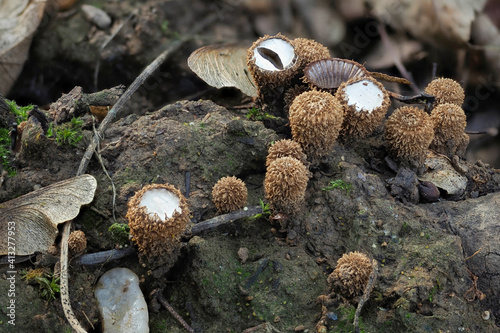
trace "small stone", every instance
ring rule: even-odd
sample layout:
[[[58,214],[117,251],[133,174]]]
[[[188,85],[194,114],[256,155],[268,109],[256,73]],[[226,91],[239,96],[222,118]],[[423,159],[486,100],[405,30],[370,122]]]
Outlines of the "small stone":
[[[296,327],[295,327],[294,331],[297,332],[302,332],[306,330],[306,327],[304,325],[300,325]]]
[[[249,256],[249,252],[248,248],[240,248],[238,251],[238,256],[240,260],[240,261],[243,265],[247,261]]]
[[[482,315],[483,320],[489,320],[490,318],[490,312],[488,311],[484,311]]]
[[[149,332],[149,319],[148,308],[141,290],[139,286],[139,280],[136,274],[127,268],[113,268],[101,276],[95,290],[95,295],[97,300],[103,323],[104,331],[108,333],[130,332],[143,333]]]
[[[93,6],[85,4],[81,6],[82,11],[84,15],[87,20],[95,25],[100,29],[106,29],[111,26],[112,21],[108,14],[104,11],[103,10]]]

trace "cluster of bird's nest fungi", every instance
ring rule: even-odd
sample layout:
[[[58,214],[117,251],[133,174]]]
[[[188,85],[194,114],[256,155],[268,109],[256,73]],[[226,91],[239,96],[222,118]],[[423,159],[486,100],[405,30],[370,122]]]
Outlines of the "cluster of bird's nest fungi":
[[[277,141],[270,146],[267,158],[264,185],[265,198],[274,216],[283,216],[286,221],[303,211],[305,195],[310,174],[310,167],[316,165],[331,152],[337,142],[351,142],[366,137],[385,124],[384,136],[388,153],[402,165],[417,169],[421,167],[430,150],[449,156],[463,157],[469,140],[465,131],[466,119],[462,106],[464,99],[464,91],[458,82],[447,78],[437,78],[428,84],[421,96],[426,101],[424,106],[399,106],[385,121],[392,99],[400,96],[385,89],[378,80],[394,81],[403,84],[409,84],[406,80],[368,71],[364,66],[354,61],[330,57],[329,49],[311,39],[298,38],[291,40],[282,35],[260,37],[248,50],[246,62],[252,79],[257,91],[256,103],[267,111],[287,117],[292,137]],[[190,229],[189,210],[186,199],[178,189],[168,184],[147,185],[130,199],[127,216],[131,234],[142,255],[146,257],[164,256],[174,251],[181,236]],[[362,293],[374,266],[365,254],[357,252],[346,254],[339,260],[336,268],[328,279],[329,283],[339,285],[345,292],[346,296],[356,296]],[[247,189],[243,181],[231,175],[219,180],[213,187],[212,194],[214,206],[219,213],[227,213],[244,208],[247,201]]]

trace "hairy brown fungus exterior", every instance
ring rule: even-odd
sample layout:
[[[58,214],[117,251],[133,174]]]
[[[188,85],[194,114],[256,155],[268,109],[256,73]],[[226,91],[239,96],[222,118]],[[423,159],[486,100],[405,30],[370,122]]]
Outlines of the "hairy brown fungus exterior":
[[[295,158],[300,161],[304,164],[306,163],[307,157],[304,153],[300,145],[296,142],[292,140],[286,139],[281,140],[277,141],[269,148],[268,153],[266,160],[266,167],[269,167],[272,162],[281,157],[289,156]]]
[[[251,74],[260,89],[268,85],[275,86],[284,86],[297,74],[298,68],[297,55],[293,44],[288,38],[280,34],[273,36],[266,35],[257,40],[248,51],[247,56],[247,64]]]
[[[338,283],[344,292],[349,296],[356,296],[362,294],[373,268],[372,261],[364,254],[356,251],[345,254],[337,261],[337,265],[335,269],[328,278],[329,284]]]
[[[68,245],[70,252],[75,254],[83,252],[86,248],[87,246],[87,242],[86,237],[84,232],[80,230],[76,230],[78,231],[73,231],[69,236],[68,241]]]
[[[276,159],[268,166],[265,177],[264,183],[265,195],[271,207],[275,212],[293,215],[299,212],[304,203],[304,199],[308,181],[308,171],[304,164],[295,158],[288,156]]]
[[[306,91],[310,90],[307,86],[303,85],[294,85],[293,87],[289,88],[285,91],[284,98],[284,110],[287,115],[292,104],[296,97]]]
[[[303,38],[296,38],[291,41],[295,48],[295,51],[298,57],[297,61],[299,62],[299,68],[302,69],[312,62],[318,60],[328,58],[330,57],[330,53],[327,47],[316,41],[311,39]]]
[[[224,177],[218,180],[214,186],[212,190],[212,200],[218,211],[222,213],[226,213],[234,211],[245,207],[247,200],[248,192],[245,183],[240,179],[236,177],[232,176],[233,177]]]
[[[404,106],[397,109],[387,120],[385,130],[385,136],[389,150],[396,157],[401,160],[409,163],[414,166],[421,166],[428,152],[428,149],[434,137],[433,125],[429,115],[419,108],[411,106]]]
[[[300,68],[294,46],[288,38],[280,34],[273,36],[265,36],[258,39],[247,52],[247,64],[250,73],[256,84],[258,92],[257,101],[268,112],[272,114],[284,114],[284,97],[285,91],[291,87],[294,79],[300,72]]]
[[[343,112],[342,107],[338,100],[330,93],[312,90],[305,92],[296,97],[291,106],[289,112],[289,120],[293,139],[300,144],[307,156],[313,161],[320,157],[325,155],[332,151],[340,131],[343,120]]]
[[[382,84],[370,77],[354,77],[341,84],[336,93],[336,96],[342,105],[344,110],[344,119],[341,135],[346,138],[352,138],[365,137],[376,129],[382,122],[390,105],[389,93],[385,89]]]
[[[141,253],[149,258],[158,257],[172,253],[178,245],[181,235],[188,229],[190,220],[187,200],[178,189],[169,184],[151,184],[144,187],[136,193],[128,202],[128,211],[126,217],[129,222],[130,232]]]
[[[458,147],[464,144],[464,140],[467,141],[468,137],[465,133],[466,121],[466,116],[462,108],[455,104],[446,103],[436,106],[431,113],[431,118],[434,128],[434,139],[431,144],[431,149],[437,152],[450,156],[456,153]]]
[[[435,104],[451,103],[460,106],[463,104],[465,97],[464,89],[462,87],[459,82],[449,78],[436,78],[429,83],[425,89],[425,93],[432,95],[436,98]]]

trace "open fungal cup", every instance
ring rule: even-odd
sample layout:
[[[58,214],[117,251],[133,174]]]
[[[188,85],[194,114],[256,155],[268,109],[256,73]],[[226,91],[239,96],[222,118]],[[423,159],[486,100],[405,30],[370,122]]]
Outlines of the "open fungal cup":
[[[344,110],[344,121],[341,135],[345,137],[363,137],[374,131],[382,122],[390,105],[390,100],[389,95],[381,83],[370,77],[354,77],[341,84],[335,95],[342,105]]]
[[[181,236],[187,229],[190,221],[187,200],[178,189],[171,185],[167,184],[152,184],[144,187],[133,196],[128,203],[128,211],[126,217],[129,221],[130,232],[141,253],[149,258],[156,257],[172,253],[176,247]]]
[[[330,90],[337,89],[342,83],[354,78],[362,78],[370,76],[368,72],[363,65],[351,60],[336,58],[328,58],[315,61],[310,63],[305,67],[304,72],[305,81],[314,87]]]
[[[258,39],[247,52],[247,64],[251,74],[260,89],[267,85],[280,86],[284,86],[288,84],[297,73],[298,68],[297,57],[291,41],[283,35],[279,34],[275,36],[265,36]]]

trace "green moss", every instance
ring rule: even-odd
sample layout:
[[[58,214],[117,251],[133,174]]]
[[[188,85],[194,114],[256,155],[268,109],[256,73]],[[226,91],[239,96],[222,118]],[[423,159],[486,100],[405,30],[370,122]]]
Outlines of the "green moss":
[[[113,223],[108,229],[114,242],[118,244],[124,244],[128,243],[129,239],[130,229],[128,225],[123,223]]]
[[[263,112],[262,109],[253,107],[247,112],[246,117],[250,120],[259,121],[271,119],[277,119],[277,117],[273,116],[266,112]]]
[[[10,135],[10,129],[4,128],[0,128],[0,163],[5,170],[7,171],[9,176],[12,176],[16,174],[15,168],[10,167],[9,156],[11,154],[10,149],[12,142]],[[14,101],[5,100],[11,111],[16,116],[16,120],[17,124],[27,120],[28,114],[33,108],[33,105],[23,106],[25,107],[18,106],[16,102]]]
[[[59,125],[55,125],[51,123],[47,132],[47,137],[53,137],[59,145],[68,144],[72,146],[76,146],[78,142],[80,142],[83,137],[82,132],[83,121],[79,117],[77,118],[73,117],[70,122]]]
[[[321,189],[324,191],[327,191],[335,189],[341,189],[346,191],[348,196],[352,187],[352,184],[348,183],[341,179],[337,179],[337,180],[330,181],[328,186]]]
[[[28,116],[28,113],[33,109],[34,105],[31,104],[27,106],[21,107],[23,106],[18,106],[16,102],[14,101],[5,100],[10,109],[11,112],[16,115],[16,120],[18,124],[22,122],[27,120]]]

